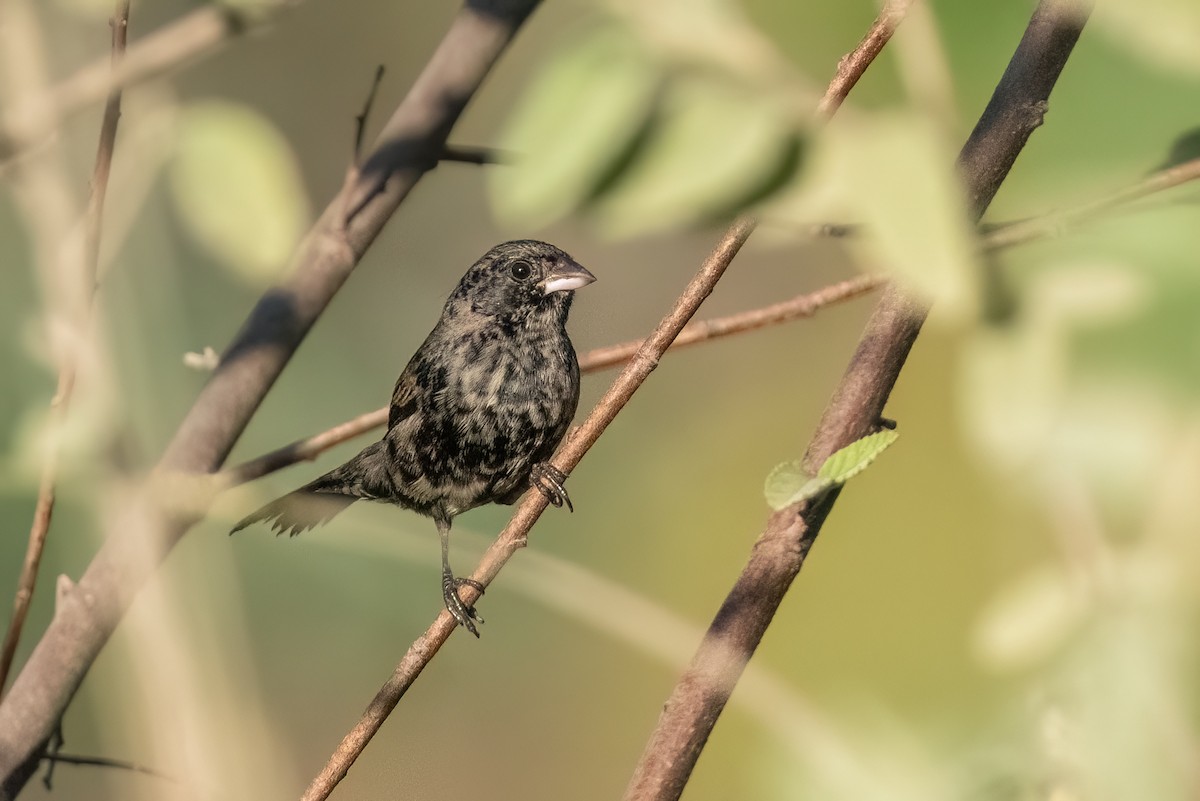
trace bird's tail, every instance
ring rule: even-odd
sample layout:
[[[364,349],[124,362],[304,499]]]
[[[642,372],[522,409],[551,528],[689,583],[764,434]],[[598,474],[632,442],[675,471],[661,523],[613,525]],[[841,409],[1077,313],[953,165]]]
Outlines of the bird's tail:
[[[293,536],[327,522],[357,500],[379,497],[373,485],[379,480],[380,451],[381,443],[375,443],[345,464],[321,476],[302,487],[269,503],[241,520],[231,529],[230,535],[258,522],[268,523],[278,534],[286,533]]]

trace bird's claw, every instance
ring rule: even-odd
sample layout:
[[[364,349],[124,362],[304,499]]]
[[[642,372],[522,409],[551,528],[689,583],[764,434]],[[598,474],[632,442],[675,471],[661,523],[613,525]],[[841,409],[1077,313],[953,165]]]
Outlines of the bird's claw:
[[[475,588],[482,596],[485,587],[479,582],[469,578],[458,578],[447,572],[443,574],[442,583],[444,602],[447,609],[455,620],[477,638],[481,636],[474,622],[484,623],[484,619],[476,613],[474,606],[466,604],[458,594],[458,589],[465,585]]]
[[[542,462],[534,465],[532,469],[532,483],[546,498],[549,503],[557,508],[566,505],[569,511],[573,512],[573,505],[566,490],[564,485],[567,475],[549,463]]]

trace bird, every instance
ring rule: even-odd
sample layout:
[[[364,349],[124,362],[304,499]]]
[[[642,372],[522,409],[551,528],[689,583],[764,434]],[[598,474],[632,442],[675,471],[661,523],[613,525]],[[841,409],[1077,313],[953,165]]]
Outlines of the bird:
[[[449,562],[449,539],[453,517],[488,503],[511,504],[534,487],[555,507],[574,509],[564,485],[567,476],[548,462],[563,439],[577,410],[580,386],[578,359],[565,327],[575,291],[597,279],[559,247],[536,240],[515,240],[492,247],[468,269],[448,298],[437,324],[403,369],[391,397],[386,433],[350,460],[239,520],[230,535],[260,521],[291,537],[326,522],[359,499],[389,503],[432,518],[440,535],[443,602],[455,621],[478,638],[481,616],[458,595],[464,584],[484,591],[479,582],[454,575]]]

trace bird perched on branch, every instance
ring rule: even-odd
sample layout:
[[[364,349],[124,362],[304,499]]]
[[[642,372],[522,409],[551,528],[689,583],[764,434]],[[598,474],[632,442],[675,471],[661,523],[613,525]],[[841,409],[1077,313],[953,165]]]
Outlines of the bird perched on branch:
[[[449,565],[448,546],[452,518],[468,510],[492,502],[512,504],[530,487],[538,488],[554,506],[572,506],[563,484],[566,476],[547,462],[563,438],[576,410],[580,388],[577,357],[565,329],[574,291],[594,281],[594,276],[557,247],[540,241],[520,240],[494,246],[468,270],[448,299],[438,323],[401,373],[392,397],[386,434],[347,462],[247,516],[232,529],[231,534],[262,520],[278,532],[293,535],[326,522],[357,500],[385,501],[434,518],[441,539],[443,601],[456,621],[478,637],[476,610],[461,599],[457,590],[465,584],[484,589],[475,580],[455,577]]]

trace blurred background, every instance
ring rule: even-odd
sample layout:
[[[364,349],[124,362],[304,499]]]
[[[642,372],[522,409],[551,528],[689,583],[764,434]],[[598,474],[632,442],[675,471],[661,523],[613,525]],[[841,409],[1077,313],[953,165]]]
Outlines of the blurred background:
[[[577,296],[570,327],[578,351],[647,335],[697,268],[734,212],[752,203],[764,220],[699,316],[733,314],[888,266],[938,301],[888,407],[901,439],[844,493],[707,747],[685,795],[694,801],[739,798],[1194,798],[1200,785],[1195,666],[1200,458],[1199,195],[1185,186],[1026,246],[982,256],[951,196],[950,166],[1021,37],[1032,2],[922,4],[822,134],[803,122],[842,54],[854,47],[878,11],[870,2],[633,3],[550,0],[530,19],[449,140],[539,155],[507,168],[443,163],[421,181],[299,350],[232,455],[233,464],[380,406],[465,268],[496,241],[536,235],[562,246],[600,279]],[[610,799],[622,791],[666,697],[767,519],[762,480],[777,463],[800,457],[874,302],[867,296],[792,323],[671,353],[570,478],[576,513],[550,509],[482,602],[483,639],[456,634],[418,681],[334,795],[338,798]],[[60,495],[18,666],[52,616],[54,577],[82,574],[129,482],[149,471],[206,378],[184,354],[224,349],[265,287],[282,275],[297,238],[344,181],[358,114],[378,63],[386,66],[367,139],[405,94],[457,10],[454,4],[311,0],[272,14],[269,24],[171,76],[126,92],[108,201],[94,329],[103,360],[77,387],[60,472]],[[31,781],[22,798],[295,798],[441,606],[433,522],[396,508],[356,506],[324,528],[289,541],[255,529],[227,538],[231,521],[354,454],[365,438],[226,494],[179,545],[94,666],[64,720],[67,752],[133,760],[177,778],[178,783],[108,769],[60,766],[51,792]],[[1173,143],[1200,123],[1200,71],[1194,53],[1200,10],[1160,1],[1112,8],[1086,28],[1037,130],[987,215],[994,223],[1070,208],[1135,183],[1170,162]],[[0,302],[0,598],[11,597],[24,555],[54,379],[27,224],[7,185],[0,195],[0,257],[7,266]],[[108,54],[108,2],[55,0],[35,5],[55,79]],[[71,120],[58,139],[81,205],[87,192],[100,109]],[[490,506],[456,520],[452,561],[466,573],[511,512]],[[133,5],[130,43],[195,6],[163,0]],[[866,219],[871,226],[851,243],[810,237],[812,223]],[[616,373],[585,376],[580,420]]]

